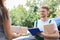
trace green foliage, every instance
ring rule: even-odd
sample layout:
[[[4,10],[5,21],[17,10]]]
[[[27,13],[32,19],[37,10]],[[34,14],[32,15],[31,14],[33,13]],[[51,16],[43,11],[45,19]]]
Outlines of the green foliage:
[[[49,5],[50,11],[49,17],[53,17],[52,18],[56,17],[56,12],[57,8],[60,4],[60,0],[44,0],[44,3],[43,1],[42,5],[46,5],[47,3],[48,7]]]
[[[12,25],[16,25],[17,27],[17,25],[29,27],[33,27],[34,23],[35,20],[39,18],[39,15],[34,13],[32,10],[33,9],[31,9],[27,11],[26,10],[21,4],[19,7],[18,5],[18,7],[13,9],[13,10],[10,11],[11,15]]]
[[[41,1],[43,0],[36,0],[38,1],[34,0],[27,0],[26,6],[30,9],[26,10],[26,8],[25,8],[21,5],[20,5],[12,10],[10,11],[11,15],[12,25],[16,25],[17,27],[17,25],[29,27],[29,28],[33,27],[34,23],[34,21],[40,18],[39,13],[38,15],[39,11],[39,7],[43,5],[47,5],[46,4],[49,6],[50,10],[49,18],[50,16],[51,18],[56,16],[55,12],[56,14],[56,10],[60,3],[60,0],[47,0]],[[38,5],[39,5],[39,6],[38,7]]]
[[[11,15],[12,24],[15,25],[21,25],[19,24],[23,25],[21,23],[24,18],[25,17],[27,12],[26,12],[25,8],[22,7],[24,6],[18,6],[18,7],[13,9],[13,10],[10,11]]]

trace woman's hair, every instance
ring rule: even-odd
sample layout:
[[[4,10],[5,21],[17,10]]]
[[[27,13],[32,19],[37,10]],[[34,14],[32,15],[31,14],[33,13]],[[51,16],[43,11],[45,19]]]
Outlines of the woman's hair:
[[[4,20],[8,19],[8,11],[4,5],[2,0],[0,0],[0,7],[2,11],[2,13]]]

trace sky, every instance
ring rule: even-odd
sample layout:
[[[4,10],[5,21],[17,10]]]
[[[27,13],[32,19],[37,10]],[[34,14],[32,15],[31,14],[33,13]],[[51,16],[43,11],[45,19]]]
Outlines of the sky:
[[[14,5],[16,8],[19,4],[24,6],[25,5],[27,0],[6,0],[5,5],[9,10],[13,9]]]

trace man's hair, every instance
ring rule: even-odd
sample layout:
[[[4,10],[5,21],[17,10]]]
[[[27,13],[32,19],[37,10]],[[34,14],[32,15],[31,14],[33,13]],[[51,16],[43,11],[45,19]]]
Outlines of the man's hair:
[[[49,7],[47,6],[43,6],[40,8],[47,9],[45,10],[49,11]]]

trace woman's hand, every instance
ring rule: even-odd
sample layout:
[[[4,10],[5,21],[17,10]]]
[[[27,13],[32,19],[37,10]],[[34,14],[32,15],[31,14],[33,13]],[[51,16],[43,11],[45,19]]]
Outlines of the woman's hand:
[[[15,33],[13,34],[17,37],[23,36],[25,34],[19,33]]]

